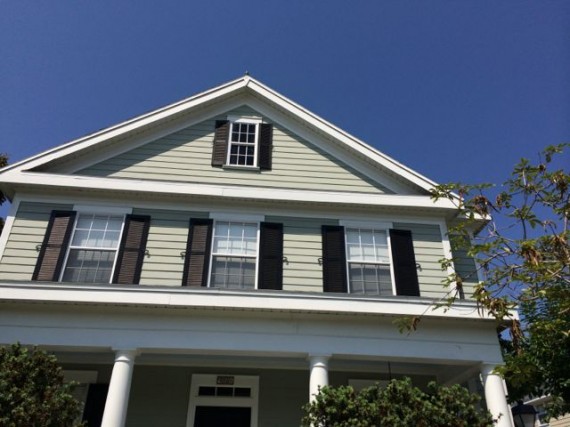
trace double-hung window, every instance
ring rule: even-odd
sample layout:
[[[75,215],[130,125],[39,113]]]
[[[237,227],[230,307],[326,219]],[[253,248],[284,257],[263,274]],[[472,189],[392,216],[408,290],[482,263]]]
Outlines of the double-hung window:
[[[236,120],[231,122],[231,128],[229,140],[229,148],[227,154],[227,165],[234,166],[246,166],[257,167],[258,125],[256,122],[243,120]]]
[[[110,283],[118,251],[125,215],[93,213],[78,213],[62,274],[61,281],[68,282],[99,283]]]
[[[388,229],[382,229],[346,227],[346,249],[349,290],[351,294],[393,295],[393,291],[388,238]]]
[[[214,225],[211,261],[210,287],[216,287],[234,289],[256,289],[259,224],[255,223],[236,221],[215,221]]]
[[[132,214],[132,208],[91,206],[75,206],[73,210],[52,210],[31,280],[56,282],[138,284],[140,280],[151,219],[149,215]]]
[[[271,170],[272,165],[273,137],[273,126],[269,123],[264,123],[262,118],[247,116],[228,116],[226,120],[217,120],[215,124],[215,130],[212,154],[212,167],[235,169],[244,169],[252,171],[258,171]]]

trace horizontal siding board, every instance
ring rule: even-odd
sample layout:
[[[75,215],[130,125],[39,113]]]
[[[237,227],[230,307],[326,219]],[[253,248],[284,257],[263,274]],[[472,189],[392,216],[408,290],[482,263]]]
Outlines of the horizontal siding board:
[[[207,217],[208,213],[198,212],[153,209],[134,209],[132,214],[141,215],[149,215],[151,220],[147,244],[148,255],[144,260],[141,273],[140,284],[145,285],[170,286],[181,286],[184,259],[180,254],[186,250],[189,218],[194,217]]]
[[[144,179],[215,184],[225,184],[282,188],[294,188],[312,190],[346,191],[376,194],[390,192],[385,187],[346,165],[341,163],[327,153],[278,125],[274,124],[272,161],[274,169],[255,174],[253,180],[251,171],[237,171],[211,167],[211,153],[214,135],[214,124],[216,119],[223,119],[229,114],[241,114],[238,109],[187,128],[82,170],[78,174]],[[248,115],[258,115],[251,111]]]
[[[267,216],[266,221],[271,222],[282,223],[284,227],[284,256],[287,260],[283,266],[283,290],[298,291],[322,292],[322,268],[317,259],[322,256],[321,226],[325,224],[332,225],[338,225],[338,221],[328,219],[273,216]]]

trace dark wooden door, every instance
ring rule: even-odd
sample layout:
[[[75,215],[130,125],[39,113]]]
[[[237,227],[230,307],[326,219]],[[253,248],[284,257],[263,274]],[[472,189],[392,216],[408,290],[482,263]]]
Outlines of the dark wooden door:
[[[247,407],[230,407],[208,406],[197,406],[195,416],[194,427],[251,427],[251,408]]]

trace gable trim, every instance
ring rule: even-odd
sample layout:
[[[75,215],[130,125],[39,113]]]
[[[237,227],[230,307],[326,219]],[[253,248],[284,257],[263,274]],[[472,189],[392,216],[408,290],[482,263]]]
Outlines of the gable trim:
[[[357,152],[374,161],[384,168],[393,172],[409,182],[427,191],[437,184],[422,175],[405,166],[305,109],[287,98],[248,76],[245,76],[165,107],[63,145],[39,154],[30,158],[7,167],[3,171],[30,169],[90,147],[103,141],[118,137],[127,133],[158,122],[167,118],[221,97],[229,95],[245,88],[291,113],[295,117],[346,145]]]

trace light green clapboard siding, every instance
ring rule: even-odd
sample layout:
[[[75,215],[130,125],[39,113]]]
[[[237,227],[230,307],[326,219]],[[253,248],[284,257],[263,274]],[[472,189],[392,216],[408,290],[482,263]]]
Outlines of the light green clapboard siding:
[[[478,282],[477,267],[474,258],[467,255],[467,251],[462,249],[456,249],[453,251],[454,255],[454,265],[456,272],[462,279],[465,298],[469,299],[473,298],[474,287]]]
[[[394,228],[398,229],[409,230],[412,232],[414,250],[416,261],[420,266],[417,272],[420,286],[420,295],[423,297],[441,297],[447,292],[443,285],[443,281],[446,277],[446,272],[442,271],[439,261],[445,256],[440,228],[438,225],[409,223],[394,223]]]
[[[309,377],[308,370],[283,370],[241,369],[229,367],[217,369],[213,368],[158,366],[135,366],[131,388],[126,423],[126,427],[186,427],[191,386],[192,374],[210,374],[251,375],[259,377],[258,427],[284,427],[299,426],[302,415],[302,407],[307,401]]]
[[[383,186],[374,182],[359,172],[342,163],[320,149],[278,125],[274,125],[273,140],[272,171],[235,170],[211,167],[211,153],[214,135],[215,119],[224,119],[228,115],[257,115],[256,112],[246,107],[241,107],[228,113],[195,125],[79,171],[80,175],[133,178],[138,179],[232,185],[254,186],[314,190],[345,191],[372,193],[391,193]]]
[[[135,365],[129,399],[126,427],[186,427],[188,408],[191,400],[190,391],[193,374],[230,375],[250,375],[259,377],[258,420],[258,427],[296,427],[300,425],[303,414],[302,406],[307,403],[309,388],[309,370],[237,368],[229,366],[218,368]],[[330,370],[330,384],[334,386],[348,385],[350,379],[364,379],[386,381],[392,377],[401,378],[402,374],[387,374],[372,372],[346,371]],[[426,391],[428,382],[435,379],[432,375],[408,375],[414,385]]]
[[[322,249],[321,226],[325,224],[330,225],[338,225],[338,221],[324,219],[268,216],[265,221],[283,223],[284,235],[283,253],[287,260],[283,266],[283,290],[295,291],[323,292],[322,267],[319,263],[319,259],[322,255]]]
[[[203,218],[209,215],[204,212],[197,212],[151,209],[133,209],[134,214],[151,216],[151,221],[147,244],[148,253],[144,260],[141,274],[140,285],[181,286],[184,263],[184,258],[181,254],[186,248],[190,218]]]
[[[0,265],[0,280],[31,280],[39,252],[37,248],[43,241],[52,210],[71,210],[73,206],[65,204],[42,203],[34,202],[21,202],[18,209],[6,246]]]

